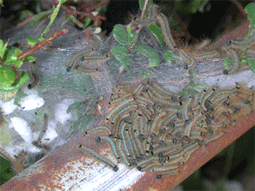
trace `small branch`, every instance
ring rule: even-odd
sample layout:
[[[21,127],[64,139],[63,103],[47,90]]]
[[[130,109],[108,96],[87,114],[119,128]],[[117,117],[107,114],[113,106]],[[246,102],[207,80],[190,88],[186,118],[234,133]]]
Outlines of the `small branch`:
[[[241,3],[236,0],[230,0],[235,6],[236,4],[236,6],[242,14],[244,16],[247,18],[247,14],[245,10],[243,8],[241,4]]]
[[[148,4],[148,0],[145,0],[145,1],[141,15],[141,18],[143,18]],[[139,34],[142,28],[141,24],[140,26],[139,24],[138,27],[137,33]],[[132,43],[133,44],[129,47],[133,47],[135,44],[138,38]]]
[[[11,29],[11,30],[15,30],[23,26],[24,25],[25,25],[31,22],[39,20],[45,17],[45,18],[54,11],[52,10],[47,10],[49,11],[45,11],[31,17],[29,17],[25,20],[21,22]]]
[[[94,16],[91,14],[90,14],[83,12],[78,11],[74,10],[76,11],[71,10],[66,6],[62,4],[61,7],[62,8],[70,15],[78,15],[88,17],[90,17],[94,22],[98,20],[106,20],[106,18],[102,16],[98,15],[99,16]]]
[[[141,15],[141,18],[143,18],[145,14],[146,9],[148,4],[148,0],[145,0],[145,1]]]
[[[102,1],[96,5],[86,9],[86,12],[90,12],[103,5],[108,4],[110,0],[104,0]]]
[[[23,53],[18,57],[18,59],[22,59],[31,54],[37,51],[43,47],[48,44],[51,44],[52,40],[53,40],[59,37],[60,36],[61,36],[68,33],[68,29],[64,29],[62,30],[56,34],[56,33],[54,34],[46,40],[35,45],[34,47]]]

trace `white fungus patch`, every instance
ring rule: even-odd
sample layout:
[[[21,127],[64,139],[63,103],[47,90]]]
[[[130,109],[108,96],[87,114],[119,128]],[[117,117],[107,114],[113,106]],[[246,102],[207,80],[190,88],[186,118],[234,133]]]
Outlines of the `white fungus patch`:
[[[37,148],[33,145],[29,143],[25,142],[24,142],[20,144],[15,146],[10,146],[4,147],[5,152],[9,155],[14,159],[17,158],[14,156],[18,156],[18,155],[22,150],[27,151],[31,153],[37,153],[41,151],[41,149]]]
[[[24,142],[20,144],[16,146],[15,146],[19,151],[23,151],[22,150],[26,151],[30,153],[37,153],[41,151],[41,150],[42,149],[38,148],[32,144],[27,142]]]
[[[19,150],[15,149],[15,148],[10,146],[6,146],[5,148],[4,146],[4,151],[8,154],[14,159],[15,157],[13,156],[17,156],[19,152]]]
[[[32,110],[38,108],[39,108],[44,105],[45,102],[44,99],[38,96],[38,92],[36,90],[32,90],[28,91],[24,90],[26,91],[23,91],[29,95],[21,99],[22,100],[18,103],[20,104],[22,109],[25,110]]]
[[[31,143],[33,138],[32,135],[31,129],[28,125],[27,121],[24,120],[24,119],[17,117],[13,117],[10,119],[11,121],[10,125],[9,123],[9,128],[14,128],[17,133],[22,137],[25,142]]]
[[[73,103],[74,103],[74,100],[70,99],[66,99],[61,102],[61,103],[56,105],[56,109],[55,118],[56,121],[62,123],[60,124],[64,124],[68,121],[67,120],[71,119],[72,116],[71,113],[67,113],[67,110],[69,106]]]
[[[14,99],[11,100],[11,101],[3,103],[0,104],[0,108],[1,107],[3,112],[4,112],[5,115],[7,115],[13,112],[17,107],[18,106],[14,105]]]

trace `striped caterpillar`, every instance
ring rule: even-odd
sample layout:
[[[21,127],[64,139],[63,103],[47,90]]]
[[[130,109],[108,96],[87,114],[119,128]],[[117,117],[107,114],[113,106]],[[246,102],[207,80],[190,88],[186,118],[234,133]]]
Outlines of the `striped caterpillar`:
[[[32,89],[38,86],[40,82],[40,77],[37,72],[36,67],[37,67],[37,63],[35,62],[31,63],[30,66],[31,76],[33,76],[34,80],[31,84],[28,85],[28,89]]]

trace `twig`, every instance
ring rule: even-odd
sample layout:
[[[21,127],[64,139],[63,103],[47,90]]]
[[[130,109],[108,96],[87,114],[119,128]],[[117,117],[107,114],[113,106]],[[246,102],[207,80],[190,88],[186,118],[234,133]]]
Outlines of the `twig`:
[[[143,19],[148,3],[148,0],[145,0],[143,8],[141,15],[141,19]],[[138,25],[138,28],[137,33],[139,34],[141,30],[142,26],[140,25]],[[132,43],[131,47],[133,47],[135,44],[138,38]]]
[[[108,4],[110,0],[104,0],[102,1],[96,5],[86,9],[86,12],[90,12],[101,6],[105,4]]]
[[[32,48],[25,52],[21,54],[18,58],[18,59],[22,59],[31,54],[37,51],[43,47],[48,44],[51,44],[52,40],[53,40],[59,37],[60,36],[61,36],[68,33],[68,29],[64,29],[59,32],[54,34],[50,37],[48,38],[50,39],[44,40],[44,41],[37,44]]]
[[[245,11],[240,3],[241,2],[239,2],[236,0],[231,0],[231,1],[235,6],[236,4],[236,6],[242,14],[243,15],[247,18],[247,14],[246,11]]]
[[[89,17],[95,22],[97,20],[106,20],[106,18],[102,16],[98,15],[99,16],[94,16],[91,14],[83,12],[77,11],[75,9],[75,11],[68,9],[68,7],[62,4],[61,7],[64,10],[70,15],[77,15]]]
[[[42,19],[42,18],[47,16],[53,12],[53,10],[47,10],[49,11],[45,11],[38,14],[34,16],[30,17],[23,21],[18,24],[16,24],[18,25],[14,27],[10,30],[15,30],[23,26],[24,25],[28,24],[28,23]]]
[[[148,0],[145,0],[145,1],[141,15],[142,20],[143,18],[148,4]]]

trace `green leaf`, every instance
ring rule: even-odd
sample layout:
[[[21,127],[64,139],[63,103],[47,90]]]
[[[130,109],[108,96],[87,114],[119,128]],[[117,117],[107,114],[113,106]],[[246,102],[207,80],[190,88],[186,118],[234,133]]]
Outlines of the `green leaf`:
[[[40,42],[46,40],[42,37],[37,38],[38,42],[39,40]]]
[[[230,69],[232,65],[232,60],[229,56],[229,58],[226,58],[224,61],[224,68],[226,69]]]
[[[124,45],[129,45],[129,41],[127,29],[122,25],[118,24],[116,26],[115,24],[113,31],[113,35],[116,40],[116,42],[117,40],[119,44]]]
[[[10,47],[8,51],[5,60],[4,58],[5,62],[11,62],[15,60],[17,60],[17,55],[15,55],[15,48],[11,47]]]
[[[127,26],[127,29],[129,36],[130,34],[132,38],[131,26],[129,26],[131,25]]]
[[[5,52],[7,48],[8,43],[7,41],[4,45],[4,43],[1,39],[0,42],[0,58],[2,58],[3,59]]]
[[[17,56],[21,54],[22,52],[20,49],[16,48],[15,51],[15,55]]]
[[[158,24],[148,26],[148,28],[156,38],[162,47],[163,43],[164,45],[164,40],[161,29],[159,24],[157,23]]]
[[[2,50],[4,46],[4,43],[1,39],[0,41],[0,50]]]
[[[130,53],[126,47],[120,46],[114,46],[111,50],[112,53],[117,60],[118,60],[126,69],[131,61],[131,57]]]
[[[249,57],[248,59],[247,57],[247,62],[250,69],[255,73],[255,60],[254,59]]]
[[[174,60],[182,60],[182,58],[176,55],[170,50],[169,50],[165,52],[163,56],[166,61],[171,64],[171,61]]]
[[[24,61],[17,59],[19,60],[12,61],[12,65],[16,68],[20,68],[22,66],[23,62]]]
[[[85,23],[84,24],[85,28],[90,24],[92,20],[91,17],[87,17],[84,19]]]
[[[254,32],[255,34],[255,10],[254,12],[255,8],[255,3],[250,3],[243,9],[247,12],[248,16],[249,21],[250,19],[251,25],[250,23],[250,28],[249,32],[247,36],[248,38],[253,35],[255,35]]]
[[[44,31],[41,35],[42,36],[48,32],[49,30],[49,28],[54,21],[58,13],[62,3],[66,1],[67,0],[63,0],[59,1],[59,3],[53,11],[53,12],[50,18],[50,21],[47,27],[46,27]]]
[[[144,55],[148,57],[149,61],[149,63],[150,67],[154,67],[159,65],[160,63],[160,57],[158,53],[153,49],[150,47],[146,45],[140,44],[135,44],[133,48],[132,49],[134,52],[137,51]]]
[[[10,87],[8,83],[8,86],[5,86],[0,84],[0,91],[11,91],[15,89],[19,88],[25,84],[30,78],[28,73],[23,71],[21,71],[18,79],[15,79],[15,74],[15,73],[12,69],[12,71],[14,74],[12,77],[14,80],[11,80],[15,82],[11,83],[11,85]],[[1,73],[0,71],[0,79],[2,83]],[[1,72],[1,67],[0,70]]]
[[[36,58],[32,56],[28,55],[30,56],[26,56],[23,61],[24,62],[32,62],[36,60]]]
[[[14,83],[15,79],[15,72],[11,67],[3,65],[3,66],[0,67],[0,89],[1,91],[1,87],[6,88],[12,87],[10,86]]]
[[[8,87],[0,86],[0,91],[11,91],[15,89],[19,88],[25,84],[30,78],[28,73],[23,71],[21,71],[18,79],[15,79],[14,84],[13,82],[12,86]]]
[[[16,61],[18,56],[19,55],[23,52],[19,49],[17,47],[16,49],[13,47],[8,47],[9,49],[8,48],[7,53],[4,59],[6,65],[7,64],[12,64],[14,60],[15,61]]]
[[[132,33],[131,30],[131,26],[129,26],[127,27],[128,35],[128,43],[129,47],[138,37],[140,35],[137,33]]]
[[[37,43],[37,39],[33,39],[32,37],[26,37],[27,42],[29,45],[33,45],[33,46]]]
[[[65,18],[68,20],[70,20],[78,26],[79,28],[84,29],[89,25],[92,19],[90,17],[86,17],[85,20],[85,24],[84,24],[78,20],[72,15],[69,15]]]
[[[20,86],[21,86],[27,82],[30,78],[28,73],[24,71],[21,71],[20,74],[20,79],[18,83]]]

